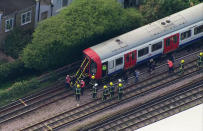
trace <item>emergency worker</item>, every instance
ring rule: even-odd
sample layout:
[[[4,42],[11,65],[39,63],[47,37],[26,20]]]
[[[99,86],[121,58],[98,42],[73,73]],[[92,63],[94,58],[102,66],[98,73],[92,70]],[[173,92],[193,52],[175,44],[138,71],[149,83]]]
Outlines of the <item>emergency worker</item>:
[[[83,95],[85,86],[85,81],[83,80],[80,81],[81,87],[81,95]]]
[[[95,75],[93,75],[91,76],[90,85],[90,89],[92,89],[92,88],[96,82],[95,79]]]
[[[198,68],[203,67],[203,52],[200,52],[199,56],[198,57],[197,64]]]
[[[113,82],[110,82],[109,90],[110,94],[110,98],[112,98],[114,96],[115,88],[113,84]]]
[[[184,72],[184,62],[186,62],[182,59],[180,62],[179,69],[179,75],[182,75]]]
[[[79,84],[77,84],[75,91],[76,95],[76,99],[77,101],[80,100],[81,89]]]
[[[123,85],[124,84],[120,83],[118,85],[118,99],[121,100],[123,95]]]
[[[92,94],[92,98],[95,99],[97,98],[97,91],[98,89],[97,88],[98,84],[96,82],[94,86],[93,85],[93,89],[92,92],[93,90]]]
[[[70,87],[71,79],[69,75],[67,75],[66,78],[66,85],[68,89]]]
[[[170,73],[174,72],[173,61],[169,60],[167,60],[169,71],[168,69],[169,73]]]
[[[102,100],[105,101],[107,99],[108,93],[108,89],[106,85],[105,86],[104,84],[103,89],[104,87]]]

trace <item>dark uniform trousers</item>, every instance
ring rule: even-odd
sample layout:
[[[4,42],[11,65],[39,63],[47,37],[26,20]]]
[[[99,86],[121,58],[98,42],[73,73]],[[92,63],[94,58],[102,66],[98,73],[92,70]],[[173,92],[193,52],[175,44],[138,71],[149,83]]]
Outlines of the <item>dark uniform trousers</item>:
[[[92,95],[93,99],[97,98],[97,90],[94,86],[93,89],[93,94]]]
[[[123,87],[119,87],[118,99],[120,99],[118,100],[122,99],[123,93]]]

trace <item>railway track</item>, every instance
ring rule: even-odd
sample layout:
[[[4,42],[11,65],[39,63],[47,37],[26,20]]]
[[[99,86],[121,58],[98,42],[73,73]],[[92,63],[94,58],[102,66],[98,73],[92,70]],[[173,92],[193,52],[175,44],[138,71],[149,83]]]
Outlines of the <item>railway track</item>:
[[[21,99],[22,101],[26,103],[27,106],[25,106],[19,101],[13,102],[13,103],[6,106],[0,108],[0,125],[13,119],[21,116],[36,110],[55,102],[59,100],[64,99],[70,96],[73,96],[74,94],[69,92],[65,90],[63,84],[64,86],[63,80],[58,83],[57,81],[56,85],[49,89],[46,89],[34,95],[29,96]],[[197,49],[196,52],[193,52],[192,55],[196,54],[202,49]],[[156,68],[161,68],[166,64],[163,64],[159,66]],[[143,71],[142,74],[146,74],[149,72]],[[183,57],[179,57],[176,59],[180,59]],[[72,70],[72,69],[73,68],[69,69]],[[188,54],[187,56],[189,56]]]
[[[127,95],[124,95],[124,98],[120,101],[118,101],[115,96],[112,100],[109,100],[105,103],[100,100],[100,99],[92,101],[81,106],[68,111],[66,111],[55,116],[46,119],[28,127],[26,127],[20,130],[45,130],[48,128],[54,129],[58,129],[61,127],[69,125],[100,112],[118,105],[121,103],[123,103],[144,95],[148,94],[154,91],[158,90],[183,79],[183,78],[192,76],[196,72],[196,68],[194,68],[196,61],[192,61],[192,62],[185,65],[186,70],[184,76],[179,76],[175,74],[171,75],[166,74],[166,72],[162,72],[162,73],[152,77],[139,83],[135,86],[127,86],[129,87],[124,89]],[[175,71],[177,72],[177,68]],[[203,80],[203,78],[200,79]]]
[[[190,107],[203,103],[203,81],[198,82],[200,83],[195,83],[186,87],[159,98],[150,101],[140,106],[136,106],[126,112],[120,113],[117,115],[106,120],[104,120],[96,125],[86,129],[84,130],[95,131],[108,131],[117,130],[115,131],[123,130],[121,131],[128,130],[135,130],[142,127],[162,119],[172,115],[176,113],[189,108]]]

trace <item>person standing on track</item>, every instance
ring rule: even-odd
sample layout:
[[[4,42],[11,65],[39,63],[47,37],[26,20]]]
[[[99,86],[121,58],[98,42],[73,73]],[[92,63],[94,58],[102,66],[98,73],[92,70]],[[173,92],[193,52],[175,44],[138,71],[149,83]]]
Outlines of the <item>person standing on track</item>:
[[[92,88],[95,84],[96,83],[95,79],[95,75],[92,75],[91,78],[89,85],[90,83],[90,89],[92,89]]]
[[[69,75],[67,75],[66,78],[66,85],[68,89],[70,87],[71,79]]]
[[[123,95],[123,85],[124,84],[120,83],[118,85],[118,100],[121,100]]]
[[[203,67],[203,52],[200,52],[199,57],[198,55],[197,66],[198,68]]]
[[[139,79],[139,71],[135,70],[133,73],[133,74],[135,78],[135,84]]]
[[[168,59],[167,61],[169,70],[167,71],[170,73],[174,72],[173,63],[172,61]]]
[[[184,71],[184,62],[186,62],[182,59],[180,63],[179,70],[179,75],[183,75]]]
[[[95,99],[97,98],[97,91],[98,89],[97,88],[98,84],[96,82],[95,85],[93,87],[92,98]]]
[[[85,86],[85,81],[83,80],[80,81],[81,87],[81,95],[83,95]]]
[[[113,82],[110,82],[109,90],[110,88],[109,93],[110,91],[110,98],[112,98],[114,96],[115,88],[113,84]]]
[[[107,99],[108,93],[108,89],[106,85],[102,86],[104,87],[102,100],[105,101]]]
[[[79,84],[78,83],[75,90],[76,96],[76,100],[79,101],[80,99],[81,89]]]

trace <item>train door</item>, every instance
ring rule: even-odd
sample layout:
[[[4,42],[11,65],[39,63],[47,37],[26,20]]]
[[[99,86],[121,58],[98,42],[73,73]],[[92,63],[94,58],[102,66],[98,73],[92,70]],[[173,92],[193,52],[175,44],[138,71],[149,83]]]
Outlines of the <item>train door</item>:
[[[124,55],[125,60],[124,69],[128,69],[132,67],[136,64],[136,51],[137,50],[133,51]]]
[[[102,64],[102,77],[105,77],[108,73],[108,61],[103,63]]]
[[[164,54],[168,53],[169,52],[173,51],[178,48],[179,44],[179,33],[176,34],[171,36],[164,39]]]

